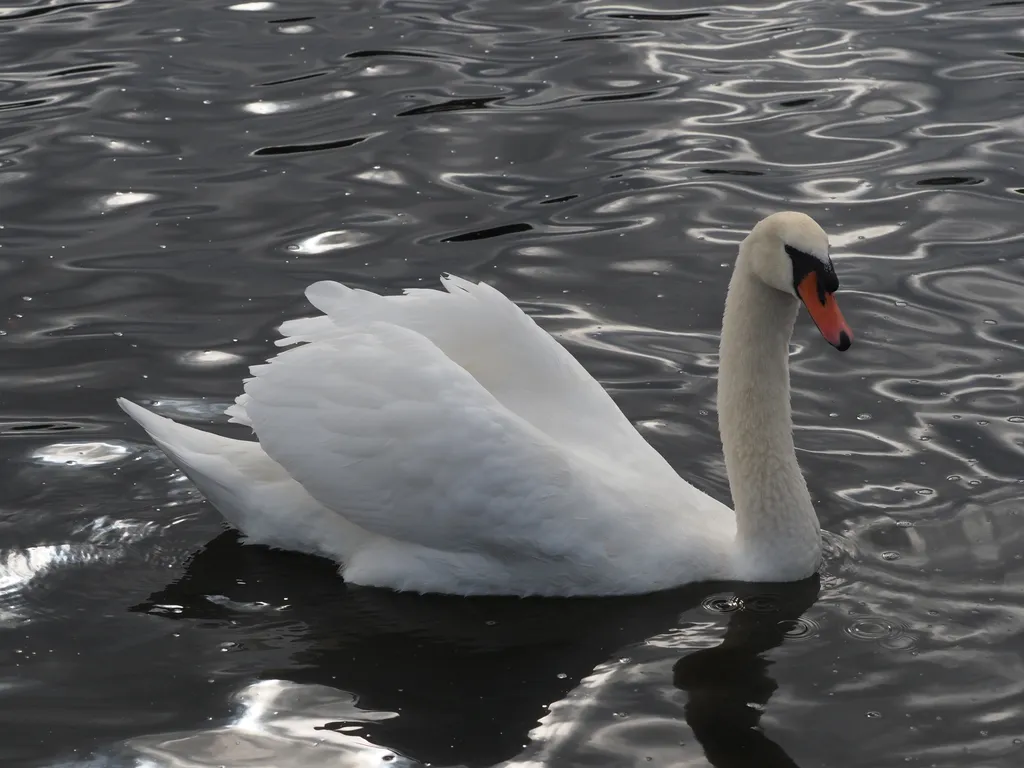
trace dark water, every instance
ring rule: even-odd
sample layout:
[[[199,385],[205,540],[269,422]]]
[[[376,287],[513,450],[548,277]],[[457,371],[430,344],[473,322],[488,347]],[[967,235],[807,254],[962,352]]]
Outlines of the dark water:
[[[1023,489],[1024,185],[1024,5],[1018,2],[874,0],[721,4],[464,0],[245,3],[15,1],[0,8],[0,329],[0,449],[4,465],[0,509],[0,766],[126,767],[452,765],[814,767],[1018,766],[1024,758],[1024,548]],[[646,435],[699,487],[727,499],[713,406],[717,329],[733,246],[759,216],[783,207],[811,212],[832,235],[844,311],[858,337],[851,352],[835,354],[803,318],[796,332],[793,380],[801,459],[827,535],[828,557],[819,583],[746,587],[715,585],[637,599],[556,601],[430,599],[343,587],[326,562],[239,545],[214,512],[114,406],[115,394],[161,403],[163,411],[204,426],[236,395],[247,365],[267,357],[278,322],[308,312],[300,291],[320,277],[387,291],[434,282],[442,270],[491,282],[540,317],[595,373]]]

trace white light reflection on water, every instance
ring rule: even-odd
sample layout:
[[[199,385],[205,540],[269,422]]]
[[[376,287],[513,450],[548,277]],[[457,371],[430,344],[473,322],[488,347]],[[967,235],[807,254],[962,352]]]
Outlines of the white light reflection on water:
[[[47,445],[43,445],[32,454],[32,459],[41,464],[57,464],[70,467],[96,467],[102,464],[107,464],[120,461],[130,454],[131,450],[127,445],[117,442],[54,442]]]
[[[245,103],[241,109],[251,114],[263,116],[314,108],[326,103],[348,99],[356,96],[356,92],[348,89],[337,89],[326,93],[286,100],[279,100],[259,99],[255,101]],[[308,33],[312,28],[298,30],[298,28],[281,28],[280,31],[290,34],[297,34]]]
[[[111,211],[156,200],[157,195],[151,193],[137,192],[115,192],[100,199],[98,204],[101,210],[106,211]]]
[[[228,9],[230,10],[242,12],[259,12],[271,10],[277,7],[277,3],[273,2],[247,2],[229,6]]]
[[[242,362],[243,358],[237,354],[216,350],[199,350],[181,353],[180,358],[181,362],[190,365],[208,367],[228,365],[233,364],[238,362]]]
[[[60,566],[79,565],[114,561],[120,556],[117,550],[103,548],[90,543],[43,545],[0,553],[0,628],[12,628],[34,620],[29,610],[23,610],[24,599],[23,594],[32,581]]]
[[[139,768],[212,768],[223,766],[244,766],[248,768],[320,768],[327,765],[349,768],[369,768],[374,765],[398,768],[420,764],[370,742],[358,734],[362,723],[370,723],[397,717],[397,713],[368,711],[357,708],[354,696],[325,686],[298,684],[283,680],[264,680],[244,688],[236,697],[240,710],[238,717],[228,725],[201,731],[147,736],[129,740],[125,745],[137,755],[135,766]]]
[[[119,461],[131,453],[131,449],[124,444],[107,442],[69,442],[50,444],[37,449],[31,454],[31,458],[39,463],[81,467],[91,467]]]
[[[355,248],[368,242],[372,239],[368,234],[352,230],[335,230],[321,233],[307,238],[294,245],[288,247],[290,251],[305,254],[318,254],[336,250]]]

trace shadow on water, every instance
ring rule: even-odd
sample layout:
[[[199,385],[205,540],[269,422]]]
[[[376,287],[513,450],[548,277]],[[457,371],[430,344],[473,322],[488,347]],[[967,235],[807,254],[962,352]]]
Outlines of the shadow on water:
[[[221,535],[193,557],[182,577],[132,610],[217,629],[218,624],[243,640],[234,653],[255,655],[250,664],[257,678],[352,692],[360,710],[399,715],[362,723],[367,741],[417,762],[439,765],[483,766],[558,749],[558,745],[533,743],[523,749],[549,704],[561,700],[611,657],[679,625],[681,614],[701,607],[711,594],[733,593],[738,610],[731,611],[722,644],[689,653],[674,664],[674,684],[688,695],[684,717],[715,768],[795,766],[782,749],[758,729],[761,713],[778,686],[765,654],[785,642],[788,629],[817,600],[818,577],[794,585],[705,585],[640,597],[569,599],[466,598],[415,595],[343,585],[329,561],[240,544],[234,532]],[[319,723],[311,717],[305,739],[316,741],[324,731],[351,732],[353,724],[343,718]],[[178,753],[191,749],[179,733],[172,740]],[[208,754],[211,764],[231,756]],[[571,721],[559,733],[574,732]]]

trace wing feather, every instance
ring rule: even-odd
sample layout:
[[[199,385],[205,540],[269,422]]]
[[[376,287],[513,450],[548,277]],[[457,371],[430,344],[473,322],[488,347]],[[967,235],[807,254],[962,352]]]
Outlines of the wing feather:
[[[357,323],[353,321],[281,353],[266,365],[256,366],[245,387],[245,413],[268,455],[288,471],[316,500],[369,531],[398,540],[446,551],[516,552],[517,556],[558,557],[566,544],[544,532],[562,530],[569,505],[579,504],[581,473],[575,472],[569,458],[546,434],[510,410],[423,334],[385,322]]]
[[[430,341],[451,361],[466,372],[506,408],[563,444],[582,446],[590,452],[615,449],[615,462],[651,462],[652,452],[604,389],[563,346],[521,309],[493,287],[446,275],[441,282],[446,290],[412,289],[399,296],[383,296],[328,281],[317,282],[306,290],[307,297],[324,315],[285,322],[281,327],[281,346],[324,341],[348,334],[349,328],[379,321],[410,330]],[[234,422],[247,423],[248,394],[244,394],[228,412]]]

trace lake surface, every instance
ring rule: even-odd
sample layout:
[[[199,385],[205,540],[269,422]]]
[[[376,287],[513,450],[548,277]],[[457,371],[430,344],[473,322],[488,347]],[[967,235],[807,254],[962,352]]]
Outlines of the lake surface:
[[[369,766],[713,766],[717,768],[1019,766],[1024,758],[1024,266],[1024,3],[969,0],[752,1],[741,5],[648,1],[378,0],[217,3],[18,1],[0,6],[0,447],[4,467],[0,498],[0,765],[138,768]],[[269,356],[278,323],[310,312],[301,290],[322,277],[385,292],[434,284],[443,270],[492,283],[530,311],[597,375],[638,428],[701,490],[729,499],[714,410],[717,334],[735,245],[758,218],[780,208],[809,212],[829,231],[854,347],[838,355],[802,315],[792,343],[798,452],[826,534],[827,556],[819,579],[796,585],[710,585],[642,598],[567,601],[467,600],[344,588],[329,562],[243,545],[113,402],[123,394],[185,421],[241,436],[222,416],[248,366]]]

